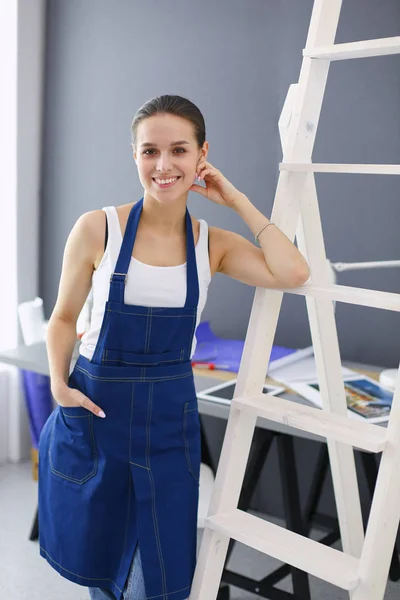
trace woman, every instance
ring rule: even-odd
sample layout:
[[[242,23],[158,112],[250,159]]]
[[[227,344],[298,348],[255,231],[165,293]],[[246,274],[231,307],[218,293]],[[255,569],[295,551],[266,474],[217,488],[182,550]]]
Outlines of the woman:
[[[303,284],[309,277],[308,265],[292,242],[273,224],[207,160],[208,148],[203,117],[196,106],[180,96],[162,96],[148,101],[136,114],[132,124],[134,158],[145,195],[139,202],[92,211],[81,216],[73,228],[66,245],[57,301],[49,322],[47,340],[52,392],[58,405],[46,423],[40,438],[39,491],[40,553],[62,576],[89,588],[91,598],[183,600],[189,596],[196,558],[197,511],[200,464],[200,430],[191,360],[195,345],[194,333],[206,301],[208,285],[215,272],[221,272],[252,286],[288,288]],[[238,234],[213,227],[190,216],[186,204],[190,189],[240,215],[259,241],[260,249]],[[76,335],[76,321],[91,287],[94,295],[90,330],[82,336],[79,359],[69,377],[69,368]],[[193,183],[197,178],[205,183],[205,187]]]

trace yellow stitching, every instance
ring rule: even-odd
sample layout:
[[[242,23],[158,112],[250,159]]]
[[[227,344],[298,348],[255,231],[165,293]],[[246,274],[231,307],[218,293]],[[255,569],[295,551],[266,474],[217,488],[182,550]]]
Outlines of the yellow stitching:
[[[124,383],[136,381],[146,381],[150,382],[163,381],[185,378],[194,375],[191,368],[189,372],[182,375],[168,376],[164,376],[152,377],[148,376],[143,380],[139,376],[135,377],[129,377],[122,379],[110,377],[101,377],[92,375],[85,369],[77,365],[76,364],[75,369],[85,374],[92,379],[97,380],[111,381],[116,382],[120,382]]]
[[[185,588],[180,589],[173,592],[169,592],[168,591],[167,596],[178,593],[185,590],[190,588],[190,586],[186,586]],[[147,600],[152,600],[156,598],[161,598],[159,597],[164,596],[164,594],[160,594],[160,595],[149,597],[147,597]]]
[[[196,311],[194,315],[193,316],[193,325],[192,332],[190,338],[190,343],[192,346],[193,342],[193,337],[195,333],[196,326],[197,320],[197,308]]]
[[[148,309],[147,323],[146,330],[145,349],[145,354],[149,354],[150,341],[151,321],[152,310],[150,306]]]
[[[129,447],[129,463],[131,460],[131,441],[132,425],[133,405],[134,385],[135,384],[132,384],[131,401],[130,421],[130,428]]]
[[[184,406],[184,411],[183,430],[182,434],[185,446],[185,452],[188,469],[193,478],[198,485],[199,481],[196,477],[193,471],[190,454],[190,450],[189,445],[186,434],[187,425],[186,420],[186,414],[194,409],[187,410],[186,408],[189,404],[189,402],[187,402]]]
[[[128,361],[124,359],[104,359],[103,363],[104,362],[122,362],[125,364],[141,366],[144,364],[149,367],[154,366],[161,364],[168,363],[178,364],[178,361],[182,360],[181,359],[181,358],[177,358],[173,359],[161,361],[159,361],[152,363],[148,363],[136,362]]]
[[[54,560],[46,550],[41,546],[40,547],[40,548],[47,556],[52,562],[59,566],[62,570],[75,576],[81,579],[91,580],[96,581],[111,581],[120,592],[124,591],[122,590],[121,590],[115,582],[110,578],[95,578],[82,576],[71,571],[62,566],[61,564]]]
[[[142,465],[136,463],[132,461],[129,461],[130,463],[131,464],[142,468],[146,470],[150,470],[149,468]]]
[[[149,315],[150,308],[147,309],[146,322],[146,328],[145,339],[144,343],[145,351],[143,352],[147,353],[148,351],[148,335],[149,327],[150,313]]]
[[[148,343],[147,352],[149,351],[151,338],[152,320],[153,312],[152,314],[152,309],[150,306],[150,315],[149,326],[148,339]]]
[[[91,416],[89,415],[72,415],[66,414],[62,409],[61,411],[65,417],[70,418],[87,418]],[[76,407],[68,407],[70,408],[74,408]],[[77,408],[81,408],[77,406],[76,408]],[[69,408],[67,407],[66,407],[64,408]],[[88,410],[87,408],[86,410]]]
[[[168,596],[166,590],[167,586],[166,581],[165,571],[162,552],[161,546],[161,542],[159,534],[157,517],[155,503],[155,497],[154,482],[151,469],[149,469],[148,472],[151,484],[152,492],[152,504],[153,522],[154,530],[157,542],[160,564],[160,566],[162,571],[162,575],[164,595]]]
[[[155,503],[155,495],[153,478],[150,466],[149,454],[150,446],[150,434],[149,425],[151,416],[153,393],[153,384],[149,384],[148,412],[146,427],[147,440],[146,453],[146,462],[148,466],[148,472],[150,480],[152,491],[152,505],[153,523],[154,531],[156,536],[158,553],[159,557],[160,565],[162,573],[163,586],[163,590],[164,596],[166,593],[166,587],[167,589],[166,581],[165,572],[162,553],[161,547],[161,543],[159,535],[158,526]]]
[[[93,418],[91,420],[89,426],[90,437],[91,435],[93,458],[94,464],[92,472],[91,472],[83,478],[81,479],[74,478],[62,473],[55,469],[50,452],[54,435],[54,430],[56,419],[54,418],[50,434],[50,438],[49,449],[48,453],[50,466],[51,471],[58,476],[67,480],[75,483],[81,485],[85,483],[96,474],[97,470],[98,463],[97,458],[97,451],[95,445],[94,435],[93,430]],[[93,414],[87,416],[93,417]]]
[[[126,546],[127,537],[127,533],[129,521],[130,511],[130,501],[131,489],[132,477],[129,468],[129,477],[128,498],[128,508],[126,521],[125,534],[124,543],[121,558],[117,576],[117,580],[119,577],[121,569],[121,565],[123,558]],[[128,571],[129,573],[129,568]]]
[[[187,314],[181,313],[183,314],[171,315],[161,315],[153,314],[152,317],[157,318],[184,318],[182,317],[190,318],[194,318],[195,315],[191,314]],[[108,312],[113,312],[118,314],[122,314],[128,316],[140,316],[146,318],[147,318],[147,314],[138,313],[134,313],[121,311],[117,311],[110,308]]]
[[[95,349],[92,359],[94,358],[97,353],[97,349],[100,348],[100,344],[102,343],[105,332],[108,319],[109,311],[110,313],[109,309],[107,309],[104,316],[99,336]]]

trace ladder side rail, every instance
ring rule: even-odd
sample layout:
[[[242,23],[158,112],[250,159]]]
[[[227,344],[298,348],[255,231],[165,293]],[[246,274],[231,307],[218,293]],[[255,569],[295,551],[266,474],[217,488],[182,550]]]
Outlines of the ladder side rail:
[[[283,294],[271,294],[266,289],[257,289],[256,291],[236,386],[235,394],[241,395],[260,392],[269,361]],[[243,462],[247,463],[256,417],[245,415],[239,411],[231,409],[209,510],[209,516],[224,511],[228,506],[237,507],[244,476]],[[288,134],[288,145],[291,150],[285,160],[310,160],[315,136],[309,136],[308,114],[312,122],[318,121],[330,62],[304,58],[299,81],[299,92],[296,96],[298,109],[292,117]],[[191,590],[190,600],[209,600],[216,597],[224,563],[220,554],[218,559],[218,550],[222,549],[225,558],[230,536],[215,531],[203,537]],[[277,225],[293,240],[300,212],[299,191],[294,184],[298,180],[300,184],[305,181],[304,174],[297,175],[280,173],[272,216]],[[308,36],[309,44],[315,46],[333,43],[336,32],[342,0],[315,0]],[[249,446],[244,459],[240,457],[238,445],[235,441],[235,433],[239,436],[241,447]],[[242,461],[239,470],[234,469],[237,458]],[[269,305],[273,306],[269,315],[267,311]],[[230,494],[234,486],[236,493]],[[309,111],[307,103],[312,103]],[[234,483],[235,479],[239,481],[240,485]],[[245,423],[245,432],[241,427]]]
[[[324,410],[347,417],[347,404],[343,380],[341,358],[333,303],[330,299],[306,297],[307,307],[321,396]],[[327,443],[336,505],[343,550],[354,557],[360,557],[364,541],[364,532],[360,498],[353,446],[336,442],[328,438]],[[312,278],[322,284],[329,283],[329,276],[315,182],[313,174],[308,174],[306,187],[301,207],[301,222],[298,229],[297,236],[299,249],[307,256],[311,268]]]
[[[364,545],[359,564],[359,583],[354,592],[353,600],[379,600],[383,599],[387,583],[392,553],[394,548],[400,520],[400,370],[397,379],[387,431],[387,441],[385,449],[382,455],[368,522],[366,532]]]

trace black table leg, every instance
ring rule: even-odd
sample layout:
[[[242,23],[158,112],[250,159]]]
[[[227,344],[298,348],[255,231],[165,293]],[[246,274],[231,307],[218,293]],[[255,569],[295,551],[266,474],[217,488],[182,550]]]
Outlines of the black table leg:
[[[325,443],[321,448],[305,512],[305,518],[309,531],[313,523],[321,525],[325,528],[330,528],[331,532],[320,542],[329,545],[340,538],[339,526],[338,520],[325,515],[317,514],[317,509],[323,486],[326,474],[329,468],[329,453]],[[378,468],[375,455],[370,453],[360,451],[361,460],[368,487],[370,494],[371,502],[373,497],[378,473]],[[395,544],[390,566],[389,575],[390,580],[397,581],[400,579],[400,572],[399,549],[397,544]],[[368,521],[364,519],[365,529]]]
[[[286,524],[288,529],[301,535],[307,536],[307,532],[301,512],[299,488],[292,435],[280,434],[278,437],[278,452],[280,465],[283,499],[285,510]],[[291,567],[291,571],[293,583],[294,598],[301,600],[311,600],[308,575],[309,574],[297,568]]]
[[[256,580],[236,573],[227,569],[226,564],[236,542],[234,539],[231,539],[229,545],[222,578],[224,582],[244,590],[249,591],[262,597],[271,600],[292,600],[295,598],[299,600],[309,600],[309,595],[302,595],[302,590],[298,588],[295,594],[278,589],[274,586],[285,577],[291,574],[292,567],[285,564],[268,575],[261,580]],[[259,428],[255,428],[251,449],[238,506],[239,510],[247,510],[250,506],[254,491],[260,479],[261,472],[263,468],[273,440],[281,434]],[[308,576],[299,570],[301,580]],[[296,466],[293,462],[293,470]],[[296,581],[296,587],[299,587]]]
[[[375,455],[361,451],[361,458],[372,502],[372,500],[378,475],[378,467],[376,461]],[[399,550],[396,542],[395,545],[390,565],[389,576],[392,581],[398,581],[400,578]]]
[[[238,505],[239,510],[247,511],[249,507],[256,487],[259,480],[261,471],[265,463],[265,461],[274,438],[274,433],[267,431],[263,431],[256,428],[254,434],[253,441],[245,475]],[[231,539],[229,543],[225,564],[226,565],[237,540]]]
[[[29,538],[29,540],[34,541],[38,540],[39,534],[38,512],[38,508],[36,508],[36,512],[35,515],[34,520]]]

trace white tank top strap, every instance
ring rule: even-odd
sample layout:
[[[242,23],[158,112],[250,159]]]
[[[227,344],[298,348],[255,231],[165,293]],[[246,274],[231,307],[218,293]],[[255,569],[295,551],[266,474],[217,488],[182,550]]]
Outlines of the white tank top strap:
[[[117,212],[115,206],[106,206],[101,209],[106,213],[107,218],[108,230],[108,237],[106,251],[109,255],[110,260],[112,265],[116,264],[117,259],[120,251],[122,241],[122,237],[120,225]]]
[[[186,291],[186,273],[184,265],[172,268],[156,267],[133,261],[129,265],[130,276],[125,289],[125,304],[158,307],[181,307],[185,305]],[[84,326],[79,352],[91,361],[98,340],[104,316],[104,311],[109,293],[110,277],[115,268],[122,242],[122,236],[116,206],[107,206],[102,208],[107,215],[108,235],[107,245],[102,260],[92,276],[92,285],[90,323]],[[200,293],[197,314],[196,327],[199,323],[206,301],[211,278],[208,248],[208,223],[200,218],[200,232],[196,247],[196,254]],[[196,337],[193,338],[192,355],[196,346]]]
[[[101,209],[106,213],[108,228],[108,239],[104,258],[110,265],[112,269],[115,266],[120,252],[122,241],[122,234],[117,211],[115,206],[106,206]],[[211,278],[208,253],[208,224],[204,219],[199,219],[200,227],[199,238],[197,242],[196,249],[197,263],[200,277],[204,280],[209,282]]]
[[[204,219],[199,219],[200,227],[200,231],[196,249],[198,269],[200,271],[199,276],[203,277],[208,283],[211,279],[211,276],[209,260],[208,243],[209,238],[208,229],[208,224]]]

